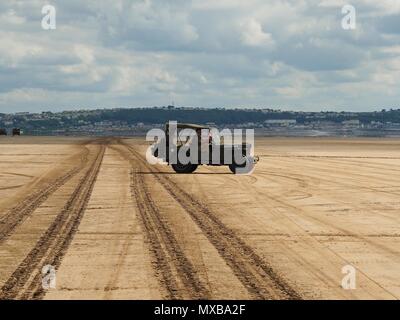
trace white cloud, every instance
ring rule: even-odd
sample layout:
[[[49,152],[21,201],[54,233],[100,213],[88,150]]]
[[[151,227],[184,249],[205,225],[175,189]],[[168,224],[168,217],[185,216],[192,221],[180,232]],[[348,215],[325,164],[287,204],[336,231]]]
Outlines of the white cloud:
[[[376,13],[380,14],[381,15],[396,14],[400,13],[400,1],[396,0],[382,0],[378,1],[370,0],[358,0],[356,4],[361,5],[359,6],[365,5],[369,6],[377,11]]]
[[[11,9],[2,14],[0,14],[0,20],[4,22],[3,23],[11,25],[21,25],[25,23],[26,21],[27,20],[23,17],[17,15],[15,11],[16,10]]]
[[[28,45],[22,40],[17,38],[13,33],[7,32],[0,32],[0,38],[2,39],[0,42],[0,64],[6,65],[12,67],[17,67],[19,62],[23,59],[29,57],[33,57],[41,54],[44,52],[44,48],[38,44],[32,43]]]
[[[95,62],[94,51],[93,49],[87,46],[80,44],[76,44],[78,45],[74,45],[74,51],[76,55],[80,58],[83,63],[89,65],[94,63]]]
[[[349,3],[344,0],[323,0],[317,5],[320,7],[329,7],[327,8],[334,7],[341,7]]]
[[[45,31],[40,28],[42,0],[1,2],[0,10],[0,111],[12,111],[93,107],[164,105],[174,100],[180,105],[227,106],[305,106],[309,109],[318,110],[322,107],[368,109],[400,101],[398,86],[400,32],[396,32],[395,14],[400,14],[400,0],[353,0],[358,16],[356,32],[346,31],[340,28],[342,0],[251,0],[247,1],[231,0],[139,0],[135,1],[117,0],[112,3],[104,0],[77,1],[56,1],[57,17],[57,30]]]
[[[250,19],[245,22],[241,24],[242,34],[242,40],[244,44],[251,46],[265,46],[269,47],[273,46],[274,42],[271,34],[264,32],[260,23],[254,19]]]

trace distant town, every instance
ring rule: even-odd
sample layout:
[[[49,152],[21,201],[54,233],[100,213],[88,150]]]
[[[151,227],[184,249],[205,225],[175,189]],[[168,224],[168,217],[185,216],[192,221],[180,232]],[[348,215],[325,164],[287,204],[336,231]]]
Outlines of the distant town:
[[[274,136],[355,136],[378,137],[400,137],[400,109],[393,109],[370,112],[309,112],[285,111],[266,108],[241,109],[213,108],[202,108],[166,106],[162,107],[125,108],[32,113],[24,112],[9,114],[0,113],[0,132],[10,133],[19,128],[24,135],[113,135],[117,136],[144,135],[149,129],[157,127],[161,128],[170,120],[175,120],[179,122],[203,124],[220,128],[254,128],[257,135]]]

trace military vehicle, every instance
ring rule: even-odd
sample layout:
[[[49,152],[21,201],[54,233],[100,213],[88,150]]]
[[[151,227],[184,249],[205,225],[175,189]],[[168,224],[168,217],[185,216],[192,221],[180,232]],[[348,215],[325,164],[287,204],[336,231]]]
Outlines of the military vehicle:
[[[17,128],[14,128],[12,131],[12,135],[15,136],[20,136],[22,132],[21,129]]]
[[[152,147],[152,155],[162,160],[172,166],[173,170],[177,173],[192,173],[197,169],[199,165],[220,166],[228,166],[232,173],[238,174],[241,173],[249,173],[254,169],[254,165],[259,161],[259,157],[251,155],[253,146],[249,143],[235,144],[221,143],[221,139],[214,139],[212,133],[213,131],[211,127],[202,125],[177,123],[176,128],[176,148],[171,141],[169,124],[166,124],[165,131],[165,141],[160,141]],[[196,133],[198,139],[193,139],[185,135],[186,140],[182,141],[180,134],[184,129],[190,129]],[[186,157],[191,159],[186,162],[182,163],[177,155],[179,154],[181,148],[186,148]],[[196,158],[191,156],[191,145],[195,140],[198,144],[196,149],[198,153]],[[209,133],[207,137],[202,136],[202,129]]]

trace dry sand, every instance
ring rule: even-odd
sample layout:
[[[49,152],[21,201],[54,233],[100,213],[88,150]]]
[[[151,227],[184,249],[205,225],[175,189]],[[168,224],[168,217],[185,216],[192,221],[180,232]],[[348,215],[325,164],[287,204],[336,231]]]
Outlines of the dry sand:
[[[232,175],[227,167],[202,167],[191,175],[176,175],[168,165],[149,166],[144,159],[145,144],[142,139],[35,138],[0,138],[0,299],[246,299],[400,299],[400,141],[394,139],[258,138],[255,149],[261,160],[251,176]],[[42,289],[42,268],[47,264],[56,268],[56,288]],[[343,266],[354,266],[356,273],[356,289],[342,289]]]

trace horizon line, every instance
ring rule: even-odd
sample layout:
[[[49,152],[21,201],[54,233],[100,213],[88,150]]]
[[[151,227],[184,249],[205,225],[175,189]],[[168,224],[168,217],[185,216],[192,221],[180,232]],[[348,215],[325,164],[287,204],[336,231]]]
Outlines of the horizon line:
[[[380,110],[377,109],[372,111],[362,111],[340,110],[330,110],[308,111],[304,111],[285,109],[277,109],[269,107],[210,107],[188,106],[178,106],[168,105],[166,106],[152,106],[118,107],[109,107],[97,108],[89,109],[91,108],[73,109],[67,109],[60,111],[42,110],[32,112],[32,111],[1,112],[0,114],[10,115],[27,114],[31,114],[52,113],[54,114],[68,112],[92,112],[97,111],[116,110],[149,109],[159,109],[180,110],[184,109],[191,110],[189,109],[198,110],[214,110],[237,111],[247,110],[260,111],[284,112],[301,113],[353,113],[357,114],[362,113],[371,113],[393,111],[399,111],[400,107],[380,108]]]

